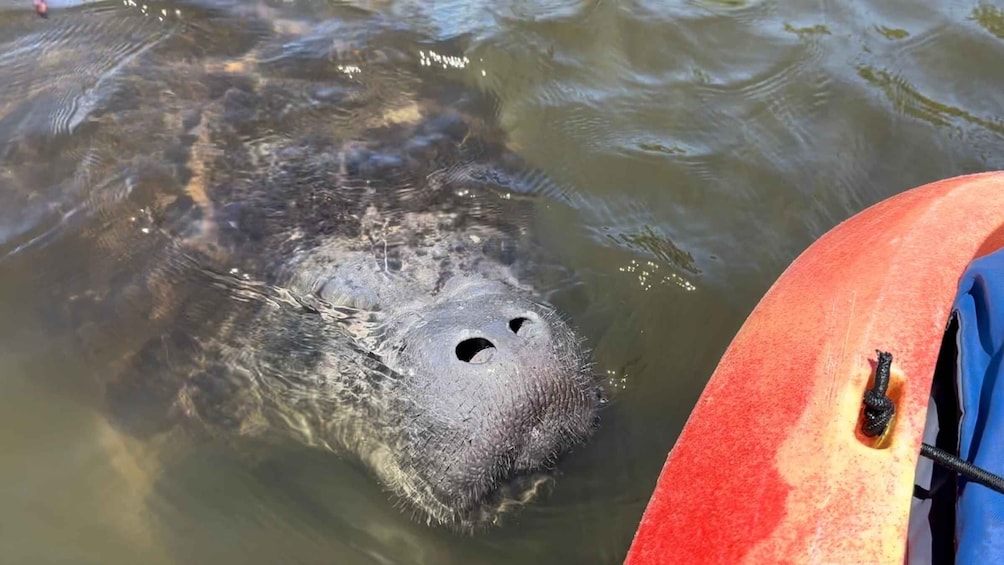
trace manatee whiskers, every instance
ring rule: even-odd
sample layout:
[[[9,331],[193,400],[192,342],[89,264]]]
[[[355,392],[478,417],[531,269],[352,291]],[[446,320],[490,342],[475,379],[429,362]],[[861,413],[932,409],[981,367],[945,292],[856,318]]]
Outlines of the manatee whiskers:
[[[492,488],[487,495],[470,492],[462,494],[448,504],[435,498],[428,484],[398,485],[397,492],[391,491],[395,495],[396,505],[399,509],[409,512],[413,519],[419,519],[429,525],[444,525],[462,533],[471,534],[502,523],[506,514],[514,513],[523,506],[531,503],[553,487],[555,480],[555,475],[547,470],[517,475],[503,481],[495,479]]]

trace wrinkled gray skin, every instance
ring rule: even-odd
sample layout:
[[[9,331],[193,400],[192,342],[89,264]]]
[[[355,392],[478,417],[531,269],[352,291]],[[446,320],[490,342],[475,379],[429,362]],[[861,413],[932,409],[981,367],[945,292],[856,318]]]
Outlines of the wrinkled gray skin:
[[[101,101],[82,127],[114,158],[92,160],[87,175],[129,187],[130,197],[107,214],[130,219],[105,223],[84,232],[108,257],[88,263],[88,292],[66,292],[72,316],[142,329],[122,339],[136,344],[107,381],[107,402],[117,424],[138,435],[158,434],[179,425],[197,425],[220,437],[245,436],[296,441],[358,458],[398,501],[428,522],[468,531],[495,522],[507,508],[530,499],[558,457],[591,435],[602,399],[579,336],[527,285],[537,253],[528,232],[531,200],[521,195],[542,182],[509,151],[491,116],[492,100],[437,79],[423,82],[414,54],[380,44],[379,33],[350,35],[357,57],[301,55],[311,77],[287,76],[288,60],[275,54],[289,37],[271,30],[271,38],[234,53],[204,54],[197,38],[170,38],[134,61],[102,89]],[[308,30],[302,44],[331,41],[326,30]],[[338,66],[355,62],[365,71],[349,77]],[[30,155],[31,144],[26,142],[6,158]]]

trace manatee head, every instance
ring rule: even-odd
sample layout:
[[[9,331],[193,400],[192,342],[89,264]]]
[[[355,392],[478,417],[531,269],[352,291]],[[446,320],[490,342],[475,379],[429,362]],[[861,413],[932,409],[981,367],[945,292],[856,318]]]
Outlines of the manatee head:
[[[420,520],[468,531],[498,522],[506,512],[531,500],[549,482],[559,457],[592,435],[603,398],[581,337],[538,292],[520,282],[517,265],[499,259],[498,249],[516,246],[514,239],[480,220],[444,221],[446,215],[418,212],[393,219],[400,239],[386,250],[381,244],[346,252],[336,240],[314,248],[292,263],[293,281],[289,286],[299,295],[314,296],[332,322],[312,322],[312,330],[296,329],[295,345],[265,345],[271,351],[304,349],[304,335],[318,336],[308,350],[321,351],[323,360],[309,365],[312,378],[299,395],[316,398],[312,419],[326,443],[356,454],[405,508],[412,509]],[[453,175],[456,192],[474,190],[464,174]],[[282,321],[268,326],[288,328],[294,326]],[[528,260],[517,250],[517,264]]]

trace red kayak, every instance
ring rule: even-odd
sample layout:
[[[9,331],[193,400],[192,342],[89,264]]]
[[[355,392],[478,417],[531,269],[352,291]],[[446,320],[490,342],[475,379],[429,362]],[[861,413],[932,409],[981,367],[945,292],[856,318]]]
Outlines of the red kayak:
[[[923,186],[882,201],[832,229],[797,258],[762,298],[727,349],[666,461],[626,559],[628,565],[654,564],[903,563],[907,552],[908,519],[936,361],[962,273],[973,260],[1004,247],[1004,172],[953,178]],[[882,437],[872,438],[862,433],[862,395],[871,385],[877,361],[876,349],[894,354],[888,393],[897,409],[894,421]]]

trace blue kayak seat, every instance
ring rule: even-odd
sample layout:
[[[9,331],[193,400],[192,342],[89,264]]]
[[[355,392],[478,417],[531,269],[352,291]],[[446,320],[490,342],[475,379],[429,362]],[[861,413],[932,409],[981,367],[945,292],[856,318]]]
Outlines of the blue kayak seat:
[[[972,261],[962,276],[934,376],[924,440],[992,473],[1004,476],[1004,379],[1002,375],[1004,351],[1004,249]],[[918,463],[908,542],[908,561],[911,565],[953,563],[969,565],[1004,563],[1004,495],[935,465],[922,457]]]

